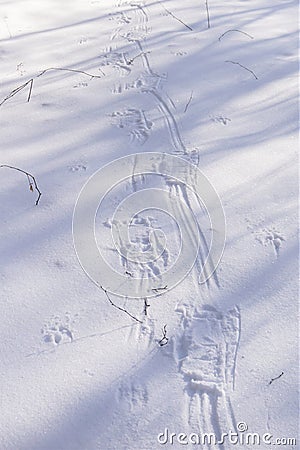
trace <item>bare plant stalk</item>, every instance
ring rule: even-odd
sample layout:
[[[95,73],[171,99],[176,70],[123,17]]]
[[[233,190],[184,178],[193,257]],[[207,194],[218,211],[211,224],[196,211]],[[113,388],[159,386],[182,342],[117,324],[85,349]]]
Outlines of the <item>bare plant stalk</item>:
[[[33,81],[35,80],[31,79],[30,82],[29,94],[28,95],[27,102],[31,101],[30,100],[33,86]]]
[[[128,60],[127,63],[129,65],[133,64],[134,60],[138,58],[139,57],[144,56],[151,53],[152,52],[148,51],[146,52],[142,52],[134,57]]]
[[[210,27],[210,16],[209,9],[208,0],[206,0],[206,4],[207,20],[207,24],[209,30]]]
[[[162,330],[163,334],[163,336],[159,342],[157,343],[161,346],[163,346],[167,344],[169,340],[169,338],[165,335],[167,335],[167,331],[166,329],[167,325],[164,325]]]
[[[11,91],[0,103],[0,107],[8,100],[14,96],[29,85],[30,85],[30,89],[29,94],[27,100],[28,102],[30,99],[31,93],[33,81],[33,79],[31,79],[29,80],[20,86]]]
[[[246,70],[251,73],[254,77],[254,78],[258,80],[258,78],[254,72],[245,66],[241,64],[238,62],[228,60],[224,62],[229,63],[231,63],[237,65],[238,65],[242,68]]]
[[[156,293],[159,293],[161,291],[165,291],[167,289],[167,285],[163,286],[165,287],[152,288],[152,291]]]
[[[42,194],[39,188],[35,178],[33,175],[28,172],[16,167],[8,165],[0,165],[0,168],[6,168],[18,171],[26,175],[29,184],[29,188],[32,193],[34,189],[37,191],[38,195],[38,197],[35,203],[37,205],[38,205],[40,198]]]
[[[148,304],[147,299],[146,297],[144,300],[144,313],[147,317],[148,313],[147,311],[150,306],[150,304]]]
[[[98,75],[94,75],[84,71],[75,69],[63,68],[58,68],[52,67],[44,70],[37,75],[37,76],[30,79],[23,84],[12,90],[0,103],[0,107],[8,100],[14,96],[22,90],[28,86],[29,86],[29,93],[27,98],[27,102],[29,102],[30,101],[32,92],[34,79],[38,78],[45,74],[46,72],[55,70],[58,71],[63,71],[79,73],[90,77],[91,79],[96,78],[102,78],[102,76]],[[105,76],[104,72],[100,69],[99,69],[101,72],[103,76]]]
[[[281,374],[276,377],[271,379],[268,384],[270,385],[276,380],[280,378],[284,375],[284,373],[282,370]]]
[[[107,290],[102,286],[100,286],[101,288],[105,293],[107,298],[111,305],[123,312],[124,312],[134,320],[140,323],[144,323],[143,322],[134,316],[129,312],[125,309],[119,306],[114,303],[113,302],[108,294]]]
[[[185,114],[192,100],[193,96],[193,90],[190,95],[190,97],[185,107],[184,112]]]
[[[221,35],[218,39],[220,42],[221,40],[227,33],[232,32],[236,32],[241,33],[245,35],[251,39],[254,39],[254,37],[247,33],[243,31],[236,29],[232,29],[228,30]]]
[[[39,74],[35,77],[37,78],[45,74],[46,72],[51,71],[65,71],[79,73],[83,74],[87,76],[91,77],[91,79],[96,78],[102,78],[102,76],[98,75],[94,75],[84,71],[75,69],[65,68],[61,68],[51,67],[44,70]],[[105,75],[103,71],[100,69],[99,69],[102,73],[104,75]]]
[[[190,26],[185,23],[179,18],[173,14],[170,10],[167,9],[161,1],[159,1],[159,2],[166,12],[170,15],[176,20],[178,21],[191,31],[193,31],[193,30]]]

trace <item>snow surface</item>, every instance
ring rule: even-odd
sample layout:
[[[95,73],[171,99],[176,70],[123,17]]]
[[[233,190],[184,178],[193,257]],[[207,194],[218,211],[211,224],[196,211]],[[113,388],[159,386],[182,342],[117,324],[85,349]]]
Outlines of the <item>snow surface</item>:
[[[29,84],[1,105],[1,163],[17,167],[33,174],[43,195],[35,207],[36,191],[29,191],[25,174],[4,167],[0,168],[1,227],[0,440],[0,450],[146,450],[162,448],[193,448],[197,445],[160,444],[156,437],[166,429],[176,433],[235,431],[238,422],[246,422],[249,432],[296,438],[298,421],[298,317],[297,157],[298,137],[297,66],[298,2],[294,0],[209,0],[210,26],[208,30],[205,1],[55,0],[0,1],[0,56],[1,70],[0,103],[15,89],[33,78],[32,95],[28,103]],[[156,151],[186,157],[200,168],[219,194],[226,216],[226,249],[215,276],[205,284],[198,284],[198,266],[174,289],[148,299],[147,317],[144,312],[144,300],[111,296],[114,303],[130,312],[140,323],[110,304],[105,294],[82,270],[73,245],[72,218],[76,200],[87,179],[102,166],[126,155]],[[116,204],[112,202],[103,233],[98,235],[113,266],[121,263],[109,249],[110,216]],[[136,181],[133,176],[113,199],[118,201],[154,180]],[[238,444],[221,448],[271,448],[264,444],[255,446]],[[139,222],[140,237],[147,237],[150,228]],[[169,341],[163,346],[159,345],[165,324]],[[93,74],[56,70],[42,71],[51,68],[67,68]],[[209,233],[209,227],[203,218],[203,233]]]

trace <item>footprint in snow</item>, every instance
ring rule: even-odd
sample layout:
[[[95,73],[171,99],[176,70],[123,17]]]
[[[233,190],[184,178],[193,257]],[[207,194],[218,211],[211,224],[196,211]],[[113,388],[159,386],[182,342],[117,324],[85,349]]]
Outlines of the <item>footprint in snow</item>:
[[[50,320],[45,323],[41,329],[42,339],[44,343],[49,344],[56,346],[60,344],[69,342],[73,342],[74,336],[73,325],[75,320],[71,318],[70,314],[66,313],[64,317],[56,316],[51,317]]]
[[[282,244],[285,240],[284,236],[278,231],[276,229],[272,228],[265,228],[256,233],[256,240],[265,246],[271,245],[277,258],[279,257],[279,254]]]
[[[82,45],[82,44],[86,44],[88,40],[89,39],[85,37],[81,37],[78,43]]]
[[[126,407],[131,411],[136,408],[145,406],[148,402],[148,391],[145,385],[138,382],[131,381],[123,382],[118,388],[116,397],[118,402],[122,404]]]
[[[185,392],[187,397],[186,408],[187,416],[190,427],[203,433],[210,433],[215,432],[219,435],[229,429],[234,430],[236,422],[230,399],[230,393],[234,389],[237,355],[241,330],[240,309],[236,306],[231,310],[224,313],[209,305],[204,305],[202,309],[196,310],[188,314],[185,307],[176,310],[181,313],[181,330],[174,342],[174,357],[178,364],[178,367],[186,382]]]
[[[72,87],[74,88],[83,88],[88,86],[88,83],[86,82],[81,82],[77,83],[77,84]]]
[[[231,120],[230,118],[222,116],[214,116],[216,117],[211,117],[211,120],[216,123],[220,123],[224,125],[227,125]]]
[[[75,172],[86,171],[87,169],[87,165],[83,164],[75,164],[71,166],[70,165],[68,169],[69,171],[70,172]]]

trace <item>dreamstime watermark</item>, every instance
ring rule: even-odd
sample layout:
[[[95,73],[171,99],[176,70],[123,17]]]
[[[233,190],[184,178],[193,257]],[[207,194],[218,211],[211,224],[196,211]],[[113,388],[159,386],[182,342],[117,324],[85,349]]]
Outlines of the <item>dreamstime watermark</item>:
[[[192,197],[209,219],[210,225],[210,240],[205,257],[202,261],[199,276],[199,283],[203,283],[209,279],[215,271],[223,253],[225,242],[225,217],[221,202],[214,188],[202,172],[186,159],[162,153],[151,152],[130,155],[113,161],[101,168],[92,175],[83,187],[78,197],[73,213],[73,236],[76,252],[82,268],[95,283],[109,292],[117,295],[135,298],[150,297],[157,294],[159,289],[169,290],[183,280],[193,267],[197,258],[203,235],[190,201]],[[158,224],[152,228],[147,241],[138,242],[131,237],[132,224],[137,222],[137,217],[146,211],[166,214],[175,223],[180,239],[179,251],[172,265],[165,263],[169,254],[168,249],[175,239],[171,233],[165,232]],[[109,226],[111,249],[118,254],[120,266],[105,253],[103,237]],[[108,202],[110,206],[109,218],[96,226],[96,217],[107,209]],[[137,180],[147,179],[151,178],[151,182],[137,187]],[[164,261],[162,272],[158,267],[160,259]],[[160,183],[155,183],[154,177],[159,177]],[[112,200],[107,202],[110,195]],[[133,269],[129,270],[129,264]]]
[[[269,432],[262,434],[254,432],[248,432],[248,425],[244,422],[238,422],[236,431],[229,430],[228,432],[222,434],[218,437],[213,433],[204,433],[200,434],[196,433],[191,433],[187,434],[182,432],[178,433],[170,432],[168,428],[165,428],[164,432],[158,434],[157,439],[158,443],[162,445],[170,444],[171,445],[199,445],[204,446],[208,445],[213,446],[219,446],[224,444],[257,446],[261,445],[296,446],[296,438],[284,437],[279,438],[274,436]]]

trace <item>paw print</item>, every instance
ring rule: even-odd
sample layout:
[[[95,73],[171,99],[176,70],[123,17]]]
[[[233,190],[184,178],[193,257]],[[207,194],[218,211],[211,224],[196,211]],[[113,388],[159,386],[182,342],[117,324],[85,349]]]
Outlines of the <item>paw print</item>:
[[[71,172],[75,172],[86,171],[87,169],[87,165],[83,164],[82,164],[78,163],[80,164],[75,164],[71,166],[69,166],[69,171]]]
[[[41,330],[42,339],[45,343],[54,345],[55,346],[60,344],[69,342],[73,342],[74,337],[73,336],[73,325],[75,321],[71,319],[70,313],[66,313],[64,318],[59,317],[61,316],[53,316],[49,321],[45,323]]]
[[[117,400],[122,403],[126,406],[132,411],[138,407],[142,407],[146,406],[149,397],[147,387],[139,383],[136,383],[132,381],[128,381],[121,384],[118,389],[117,394]]]
[[[24,70],[24,65],[21,61],[21,63],[17,64],[16,69],[18,73],[22,76],[26,73],[25,68]]]
[[[257,232],[256,240],[258,240],[261,244],[265,246],[270,245],[273,247],[276,257],[279,257],[279,252],[282,244],[285,240],[284,236],[274,228],[268,229],[270,228],[263,228],[258,234]]]
[[[226,124],[231,121],[231,119],[227,117],[221,116],[221,115],[219,116],[211,117],[211,120],[216,123],[220,123],[224,125],[228,125]]]
[[[72,87],[77,88],[83,88],[88,86],[88,83],[86,82],[80,82]]]
[[[81,44],[86,44],[88,40],[87,37],[81,37],[79,41],[79,44],[83,45]]]

